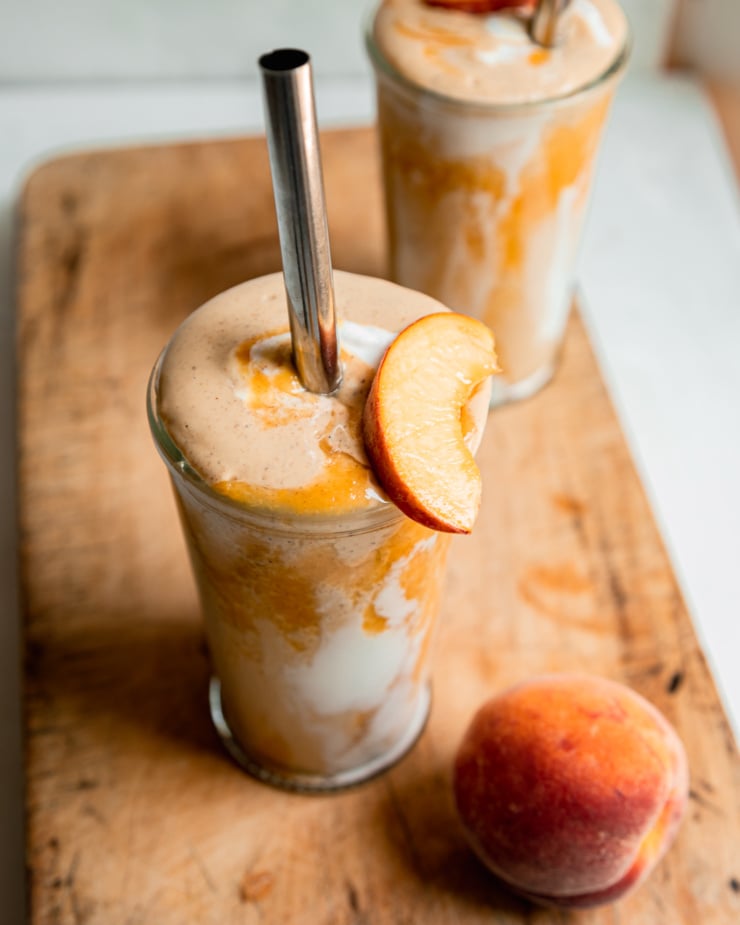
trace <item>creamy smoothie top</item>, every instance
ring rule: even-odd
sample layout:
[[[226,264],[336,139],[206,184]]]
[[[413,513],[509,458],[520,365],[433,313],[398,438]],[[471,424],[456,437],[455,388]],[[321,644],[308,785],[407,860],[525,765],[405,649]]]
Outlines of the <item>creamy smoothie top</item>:
[[[167,431],[191,466],[215,489],[247,505],[296,513],[339,513],[389,503],[367,462],[361,432],[361,418],[368,390],[382,354],[397,332],[423,315],[446,310],[437,300],[386,281],[337,271],[334,276],[343,377],[339,390],[333,396],[316,395],[303,389],[291,362],[291,345],[283,277],[280,273],[251,280],[220,294],[189,316],[176,331],[164,354],[158,384],[158,412]],[[469,442],[478,442],[487,414],[487,395],[480,394],[471,407]]]
[[[572,0],[560,19],[558,44],[549,50],[540,46],[529,35],[531,13],[513,8],[487,14],[462,12],[427,5],[423,0],[384,0],[376,15],[373,28],[374,41],[381,54],[395,70],[412,82],[437,93],[471,102],[508,104],[529,102],[567,95],[589,84],[607,71],[621,53],[627,40],[628,28],[626,18],[616,0]]]

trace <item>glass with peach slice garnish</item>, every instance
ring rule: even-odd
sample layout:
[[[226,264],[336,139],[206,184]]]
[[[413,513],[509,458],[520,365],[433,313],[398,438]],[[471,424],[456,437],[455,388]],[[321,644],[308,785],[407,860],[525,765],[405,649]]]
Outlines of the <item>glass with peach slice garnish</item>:
[[[155,443],[169,471],[199,593],[213,672],[211,710],[218,732],[237,761],[259,779],[294,789],[327,790],[363,781],[398,760],[421,734],[429,707],[430,659],[450,534],[470,531],[480,502],[480,480],[472,456],[487,418],[488,388],[495,363],[492,334],[479,322],[447,311],[435,300],[382,280],[334,272],[343,373],[340,389],[327,396],[304,389],[292,364],[282,273],[253,280],[219,295],[186,319],[165,349],[152,374],[147,410]],[[417,462],[426,455],[434,457],[437,471]]]

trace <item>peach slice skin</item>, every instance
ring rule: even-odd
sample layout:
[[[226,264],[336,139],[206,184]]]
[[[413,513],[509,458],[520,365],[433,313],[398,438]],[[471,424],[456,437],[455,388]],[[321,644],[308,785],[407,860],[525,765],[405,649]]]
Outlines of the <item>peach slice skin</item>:
[[[389,497],[408,517],[432,529],[453,533],[469,533],[477,516],[481,495],[481,477],[472,453],[465,443],[462,420],[463,410],[476,389],[497,369],[493,335],[483,322],[450,311],[425,316],[404,329],[390,345],[379,366],[369,392],[363,415],[363,434],[367,453],[376,475]]]
[[[424,0],[427,6],[442,8],[456,11],[482,14],[496,12],[503,9],[514,8],[532,9],[536,0]]]

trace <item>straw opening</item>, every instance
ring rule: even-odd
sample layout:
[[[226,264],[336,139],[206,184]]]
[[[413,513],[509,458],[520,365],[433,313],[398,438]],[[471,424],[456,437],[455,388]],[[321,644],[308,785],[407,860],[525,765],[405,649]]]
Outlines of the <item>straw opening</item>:
[[[270,71],[279,72],[289,71],[302,66],[309,62],[309,55],[303,50],[291,48],[282,48],[263,55],[259,58],[259,64],[262,68]]]

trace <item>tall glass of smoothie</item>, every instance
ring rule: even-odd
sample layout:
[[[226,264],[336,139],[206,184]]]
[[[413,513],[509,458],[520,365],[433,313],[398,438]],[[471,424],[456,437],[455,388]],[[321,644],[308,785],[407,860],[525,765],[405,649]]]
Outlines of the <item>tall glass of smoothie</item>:
[[[326,396],[306,391],[293,368],[283,275],[275,274],[246,282],[212,299],[183,322],[157,362],[150,381],[148,412],[155,443],[170,473],[200,597],[213,670],[211,710],[217,728],[235,759],[260,779],[298,789],[329,789],[362,781],[398,760],[421,733],[429,707],[430,654],[450,537],[409,519],[387,498],[367,460],[361,430],[362,411],[380,356],[399,330],[423,315],[447,311],[436,300],[385,281],[336,272],[334,278],[343,378],[338,392]],[[481,387],[468,404],[469,446],[477,445],[488,411],[488,390]]]
[[[377,79],[378,113],[390,246],[390,277],[399,283],[428,293],[452,308],[483,320],[495,331],[502,372],[493,385],[492,404],[531,395],[553,375],[572,299],[577,255],[597,150],[613,93],[628,60],[628,23],[615,0],[573,0],[560,19],[556,45],[542,48],[531,37],[531,4],[489,12],[463,12],[466,4],[448,0],[383,0],[369,24],[366,41]],[[505,3],[476,1],[471,7],[491,10]]]

